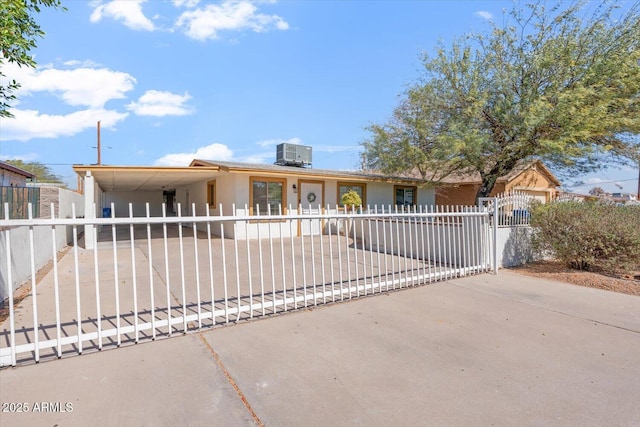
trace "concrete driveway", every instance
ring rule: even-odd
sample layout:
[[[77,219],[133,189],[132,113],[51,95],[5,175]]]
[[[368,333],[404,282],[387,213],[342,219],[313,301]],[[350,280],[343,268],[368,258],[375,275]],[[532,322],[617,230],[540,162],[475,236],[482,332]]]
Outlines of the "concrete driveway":
[[[269,426],[398,425],[449,426],[638,426],[640,417],[640,297],[563,284],[502,271],[497,276],[480,275],[277,316],[188,335],[44,363],[0,370],[0,422],[3,426],[72,425],[227,426],[264,424]],[[7,413],[20,407],[30,413]],[[49,412],[32,412],[41,409],[45,402]]]

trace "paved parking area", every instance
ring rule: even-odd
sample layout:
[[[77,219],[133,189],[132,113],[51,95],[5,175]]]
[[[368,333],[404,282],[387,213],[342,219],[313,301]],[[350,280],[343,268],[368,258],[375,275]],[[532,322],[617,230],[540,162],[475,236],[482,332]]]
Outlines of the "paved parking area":
[[[2,426],[67,425],[225,425],[322,426],[326,425],[539,426],[640,426],[640,404],[640,297],[578,287],[501,271],[499,275],[479,275],[271,317],[178,337],[0,371],[0,400],[4,409],[29,408],[29,413],[0,413]],[[33,413],[34,409],[42,409],[44,401],[49,411]]]

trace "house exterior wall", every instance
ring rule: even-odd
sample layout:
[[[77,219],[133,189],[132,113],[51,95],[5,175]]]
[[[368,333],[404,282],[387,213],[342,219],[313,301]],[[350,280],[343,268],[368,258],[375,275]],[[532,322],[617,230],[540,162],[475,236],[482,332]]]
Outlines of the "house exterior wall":
[[[481,184],[464,184],[457,186],[444,186],[436,188],[435,204],[439,206],[468,205],[475,205],[476,195]]]
[[[544,189],[551,188],[555,188],[555,186],[548,177],[536,170],[529,169],[525,171],[519,175],[513,180],[507,184],[507,190],[516,188],[520,187],[533,188],[539,188]]]
[[[176,215],[178,215],[178,205],[180,210],[180,216],[206,215],[205,209],[206,205],[206,182],[202,182],[186,186],[176,187],[176,194],[175,198],[176,202]],[[195,202],[195,211],[194,213],[193,206]]]
[[[394,187],[393,184],[387,183],[375,182],[367,183],[366,190],[367,195],[366,200],[366,205],[373,206],[390,205],[388,204],[394,205],[395,201]]]
[[[527,170],[505,185],[505,191],[517,191],[526,193],[531,195],[543,202],[548,202],[554,198],[556,185],[545,175],[536,170]]]
[[[110,208],[112,203],[114,204],[115,214],[116,217],[129,217],[129,203],[132,203],[133,211],[133,216],[138,217],[146,216],[146,203],[149,203],[150,213],[151,216],[162,216],[162,208],[163,196],[162,191],[122,191],[118,192],[107,192],[103,193],[103,199],[102,208]],[[102,217],[102,209],[96,213],[98,217]]]
[[[179,215],[186,217],[194,215],[201,216],[253,216],[254,212],[251,206],[252,181],[261,179],[270,180],[281,180],[283,187],[283,214],[297,215],[302,186],[308,184],[315,185],[322,183],[322,191],[314,205],[321,205],[322,212],[328,207],[334,211],[339,202],[339,185],[343,183],[354,183],[365,187],[365,206],[395,206],[395,187],[399,184],[391,182],[364,182],[355,177],[350,180],[348,176],[342,177],[310,177],[305,174],[296,174],[295,171],[284,173],[275,173],[269,170],[243,171],[226,171],[222,170],[205,179],[192,184],[168,188],[164,191],[175,190],[174,205],[167,208],[167,215]],[[150,203],[150,216],[162,216],[163,190],[103,192],[96,184],[92,195],[87,191],[87,199],[91,198],[96,204],[96,216],[101,217],[104,209],[114,205],[114,213],[116,217],[129,217],[129,203],[132,203],[134,217],[146,217],[146,203]],[[281,224],[271,224],[250,220],[246,224],[240,223],[234,226],[232,222],[214,225],[212,233],[229,237],[237,236],[246,238],[267,237],[270,229],[273,235],[297,235],[299,231],[298,220],[285,221]],[[416,201],[419,206],[432,205],[435,201],[435,190],[431,188],[421,188],[414,186],[417,190]],[[207,211],[206,205],[210,196],[209,183],[213,183],[215,196]],[[84,183],[89,186],[95,181],[88,173]],[[207,225],[203,223],[198,225],[199,230],[207,231]]]
[[[250,174],[221,173],[213,179],[186,186],[176,188],[176,201],[181,204],[181,216],[190,216],[192,212],[192,203],[196,204],[195,214],[199,216],[206,215],[207,189],[209,181],[215,181],[215,206],[210,206],[208,214],[212,216],[247,216],[251,215],[250,196],[251,179],[263,177],[260,173]],[[221,235],[224,231],[224,236],[228,238],[235,236],[240,239],[247,238],[268,237],[270,230],[272,235],[283,236],[297,235],[299,231],[298,220],[270,224],[254,221],[231,223],[223,223],[222,231],[217,223],[211,231],[214,235]],[[371,206],[378,205],[393,206],[395,196],[393,183],[369,182],[366,186],[366,203]],[[298,214],[300,184],[309,181],[305,176],[284,176],[284,200],[285,208],[282,213],[294,215]],[[345,180],[337,179],[326,179],[322,180],[314,179],[313,182],[320,181],[324,182],[324,200],[317,199],[324,211],[328,205],[331,210],[335,211],[335,207],[338,203],[338,184]],[[429,205],[435,202],[435,192],[433,188],[418,188],[417,201],[419,205]],[[203,231],[207,229],[206,224],[199,224],[198,228]],[[218,207],[222,204],[222,214]],[[297,190],[292,189],[295,183]]]
[[[56,218],[72,218],[73,211],[72,210],[74,203],[76,217],[80,218],[85,216],[85,206],[82,194],[67,189],[56,187],[48,187],[44,186],[40,188],[40,217],[47,218],[51,218],[51,204],[53,203],[55,207],[55,214]]]
[[[223,190],[218,192],[219,198],[218,203],[222,204],[224,215],[234,215],[232,203],[235,203],[235,215],[242,216],[248,216],[252,213],[250,197],[251,178],[264,177],[259,173],[253,174],[228,174],[222,182]],[[281,223],[262,223],[255,221],[234,223],[224,223],[224,229],[225,237],[235,237],[239,239],[265,238],[270,235],[275,236],[289,237],[298,233],[297,221],[285,221]],[[297,192],[294,194],[293,184],[298,185],[298,177],[282,177],[285,181],[283,185],[283,214],[297,214]],[[214,230],[214,234],[220,234],[219,230]],[[287,210],[291,205],[292,211]]]
[[[232,203],[236,203],[236,207],[244,209],[244,203],[248,204],[249,194],[249,177],[230,174],[221,175],[215,179],[216,201],[216,206],[210,210],[210,215],[220,215],[220,204],[222,204],[223,215],[232,215]],[[206,201],[206,196],[204,200]]]
[[[25,176],[6,169],[0,169],[1,182],[0,186],[7,186],[22,187],[26,186],[26,178]]]
[[[435,199],[436,197],[435,192],[435,188],[430,188],[426,187],[424,188],[418,188],[417,203],[422,206],[431,206],[435,205]]]

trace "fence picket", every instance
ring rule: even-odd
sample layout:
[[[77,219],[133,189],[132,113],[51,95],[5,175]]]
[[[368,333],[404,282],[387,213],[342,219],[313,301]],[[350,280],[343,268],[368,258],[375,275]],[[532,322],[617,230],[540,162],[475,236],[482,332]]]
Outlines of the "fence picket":
[[[151,327],[152,331],[152,338],[154,341],[156,337],[155,312],[154,283],[153,277],[154,273],[153,268],[153,260],[151,240],[152,240],[151,227],[150,221],[146,223],[147,237],[148,265],[150,300]],[[145,205],[146,218],[150,220],[150,207],[148,201]],[[134,302],[135,309],[137,314],[137,302]],[[139,329],[138,321],[136,318],[136,328]],[[136,331],[136,342],[138,342],[138,334]]]
[[[139,340],[138,312],[137,289],[137,281],[136,266],[135,249],[134,224],[129,224],[130,240],[131,259],[132,273],[132,295],[133,299],[134,311],[134,334],[136,344]],[[129,203],[129,217],[133,219],[133,207],[132,203]]]

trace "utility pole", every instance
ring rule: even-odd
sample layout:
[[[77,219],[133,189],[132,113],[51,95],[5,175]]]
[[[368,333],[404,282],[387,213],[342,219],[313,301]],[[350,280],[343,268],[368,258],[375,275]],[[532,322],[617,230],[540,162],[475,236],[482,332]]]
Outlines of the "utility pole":
[[[98,121],[97,124],[97,165],[101,165],[101,145],[100,126],[100,121]]]

